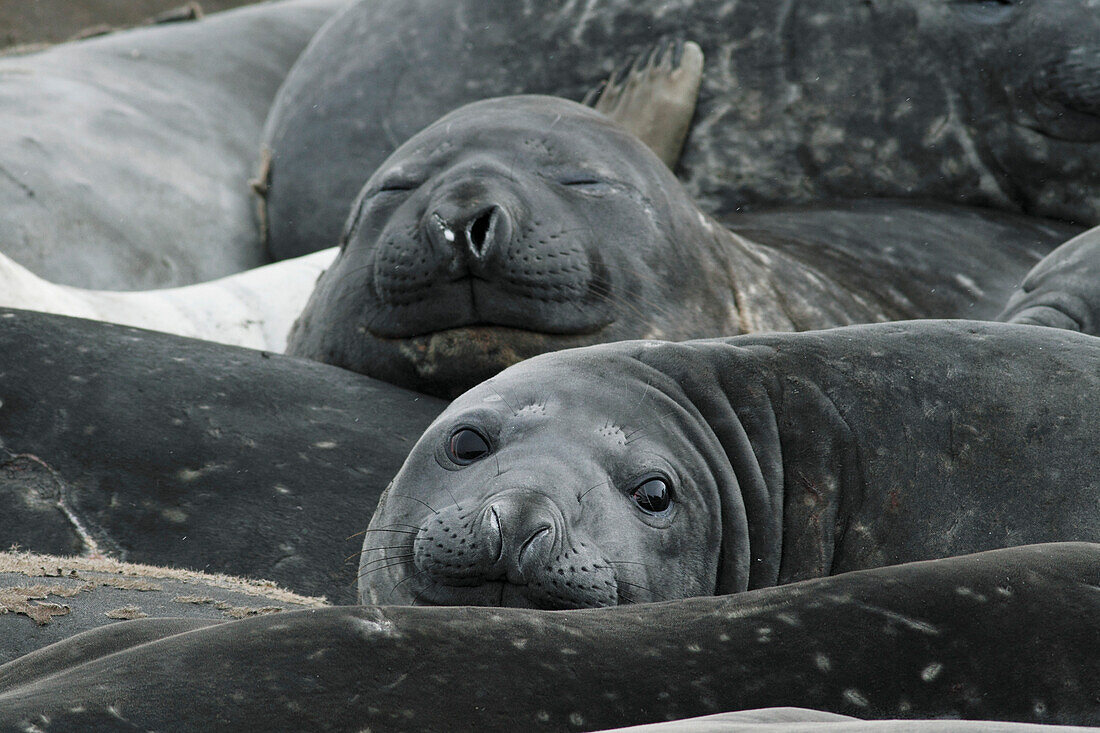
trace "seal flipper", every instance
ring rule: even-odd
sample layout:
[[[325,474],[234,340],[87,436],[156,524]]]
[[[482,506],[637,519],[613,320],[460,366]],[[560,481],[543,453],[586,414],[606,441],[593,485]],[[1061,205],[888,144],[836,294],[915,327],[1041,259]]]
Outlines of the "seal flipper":
[[[1061,245],[1040,261],[1026,276],[1021,287],[1011,297],[997,320],[1010,323],[1045,326],[1076,331],[1100,337],[1100,227],[1087,231]]]
[[[665,41],[661,42],[618,71],[586,96],[583,103],[604,114],[640,138],[671,170],[676,167],[694,113],[702,76],[703,52],[695,42]]]

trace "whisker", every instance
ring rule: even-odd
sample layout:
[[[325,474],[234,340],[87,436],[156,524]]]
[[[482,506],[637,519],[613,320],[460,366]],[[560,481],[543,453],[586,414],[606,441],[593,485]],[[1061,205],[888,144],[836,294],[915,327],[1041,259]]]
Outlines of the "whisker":
[[[585,495],[591,491],[601,486],[610,484],[606,480],[586,490],[578,496],[578,504],[582,501]]]
[[[391,549],[410,549],[408,545],[398,545],[394,546],[384,546],[368,548],[363,548],[359,551],[345,558],[344,563],[354,557],[359,556],[363,553],[368,552],[379,551]]]
[[[387,600],[393,593],[401,584],[406,582],[423,574],[428,571],[425,569],[417,572],[417,573],[409,575],[404,578],[396,583],[387,594],[386,596]],[[415,596],[414,599],[415,602]]]
[[[626,585],[640,589],[650,594],[654,598],[661,601],[670,600],[658,594],[647,587],[626,581],[617,579],[616,582],[621,585]]]
[[[403,555],[385,556],[371,560],[361,564],[360,567],[365,567],[374,564],[395,560],[403,560],[415,557],[414,553],[410,552]]]
[[[408,559],[400,559],[399,561],[391,564],[377,567],[367,571],[358,575],[357,580],[361,580],[365,576],[378,571],[387,569],[392,567],[396,567],[405,564],[407,564],[411,561]]]
[[[418,534],[420,528],[413,525],[400,524],[396,523],[382,528],[368,528],[355,533],[346,538],[345,541],[347,541],[366,534],[368,532],[390,532],[410,534]],[[394,527],[397,526],[408,527],[417,531],[411,531],[388,529],[390,527]]]
[[[426,502],[420,499],[413,497],[405,495],[395,494],[391,495],[395,497],[408,499],[417,502],[421,504],[427,508],[435,514],[439,514],[439,512],[432,507]]]

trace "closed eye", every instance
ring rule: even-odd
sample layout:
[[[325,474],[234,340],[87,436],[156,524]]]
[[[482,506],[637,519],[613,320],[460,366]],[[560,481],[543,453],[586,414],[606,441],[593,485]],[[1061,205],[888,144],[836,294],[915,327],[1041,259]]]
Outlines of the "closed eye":
[[[612,185],[605,181],[591,176],[585,176],[568,177],[562,178],[558,180],[559,185],[579,190],[588,193],[604,193],[612,190]]]

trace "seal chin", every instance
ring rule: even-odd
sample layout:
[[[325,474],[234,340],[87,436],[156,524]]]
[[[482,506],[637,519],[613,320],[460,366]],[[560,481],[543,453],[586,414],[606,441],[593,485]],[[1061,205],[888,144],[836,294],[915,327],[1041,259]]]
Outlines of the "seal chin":
[[[558,596],[551,597],[541,591],[541,584],[516,584],[506,580],[485,582],[476,586],[452,586],[429,582],[423,587],[415,590],[411,604],[422,606],[470,606],[524,608],[544,610],[574,610],[586,608],[607,607],[618,605],[618,596],[610,595],[598,599],[584,598],[570,599]]]
[[[377,339],[394,347],[403,361],[410,365],[416,377],[407,387],[453,397],[490,378],[509,366],[546,352],[590,345],[608,340],[603,329],[577,334],[553,334],[500,325],[469,325],[402,339]]]

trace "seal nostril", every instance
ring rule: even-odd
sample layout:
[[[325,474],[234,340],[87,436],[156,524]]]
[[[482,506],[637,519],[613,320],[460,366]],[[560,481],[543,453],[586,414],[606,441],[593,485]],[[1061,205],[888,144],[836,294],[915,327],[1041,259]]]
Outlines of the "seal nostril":
[[[538,529],[527,539],[519,550],[518,559],[521,565],[523,564],[523,559],[526,552],[533,545],[535,541],[542,537],[551,531],[551,525],[544,525]]]
[[[489,241],[491,232],[496,219],[497,208],[493,207],[477,216],[474,220],[469,223],[466,229],[467,240],[472,251],[476,255],[481,256],[484,252]]]

